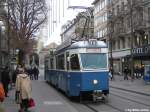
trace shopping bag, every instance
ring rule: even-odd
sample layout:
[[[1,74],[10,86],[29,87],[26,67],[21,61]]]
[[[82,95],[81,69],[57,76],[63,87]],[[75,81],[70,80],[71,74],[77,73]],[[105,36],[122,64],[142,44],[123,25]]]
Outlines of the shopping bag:
[[[30,100],[29,98],[28,107],[30,108],[35,106],[35,102],[33,98],[31,98]]]
[[[5,94],[4,89],[2,83],[0,83],[0,102],[3,102],[5,97]]]
[[[15,96],[15,100],[17,104],[20,104],[21,102],[21,96],[20,91],[16,91]]]

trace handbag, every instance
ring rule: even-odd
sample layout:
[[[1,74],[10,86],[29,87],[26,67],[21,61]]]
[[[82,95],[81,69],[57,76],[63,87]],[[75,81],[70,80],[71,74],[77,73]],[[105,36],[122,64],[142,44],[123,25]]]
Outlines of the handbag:
[[[21,95],[20,91],[16,91],[15,94],[15,100],[17,104],[20,104],[21,102]]]
[[[35,102],[33,98],[29,99],[28,104],[29,109],[30,108],[35,106]]]

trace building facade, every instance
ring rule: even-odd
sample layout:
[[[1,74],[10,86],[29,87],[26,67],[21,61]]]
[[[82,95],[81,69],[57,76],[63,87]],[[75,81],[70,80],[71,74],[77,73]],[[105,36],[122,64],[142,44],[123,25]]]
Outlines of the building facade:
[[[108,38],[107,35],[107,30],[108,32],[107,25],[107,21],[108,23],[107,18],[108,13],[107,8],[109,0],[96,0],[93,2],[94,8],[94,35],[101,40],[102,40],[106,42],[107,38]]]
[[[93,8],[89,8],[84,12],[82,12],[77,15],[76,18],[71,21],[69,21],[64,25],[62,26],[61,37],[62,42],[64,42],[69,39],[81,40],[82,38],[82,40],[92,38],[94,37],[94,23]]]
[[[104,33],[101,34],[98,29],[99,29],[103,28],[103,24],[97,25],[97,24],[103,22],[98,19],[97,19],[99,15],[103,14],[103,12],[107,13],[107,26],[105,23],[105,27],[107,27],[107,30],[106,39],[110,49],[110,53],[112,53],[113,62],[114,70],[117,73],[122,73],[124,66],[129,66],[127,67],[134,69],[137,65],[140,69],[143,65],[150,64],[150,52],[149,48],[150,40],[150,12],[150,1],[148,0],[95,0],[94,2],[95,14],[94,12],[95,24],[95,35],[97,35],[100,37],[106,37],[104,36],[100,36]],[[130,62],[133,62],[133,66],[131,66]],[[103,6],[107,5],[106,6],[106,7]],[[112,43],[112,45],[109,44]]]

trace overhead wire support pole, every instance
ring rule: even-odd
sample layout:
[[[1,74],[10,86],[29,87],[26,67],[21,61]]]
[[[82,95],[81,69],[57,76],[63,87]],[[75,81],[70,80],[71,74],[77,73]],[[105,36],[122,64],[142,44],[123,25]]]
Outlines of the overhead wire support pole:
[[[63,18],[64,16],[64,11],[65,5],[65,1],[63,0]]]
[[[114,78],[114,71],[113,58],[113,38],[114,26],[113,21],[114,23],[113,17],[114,19],[113,5],[113,0],[111,4],[110,4],[112,9],[111,10],[109,13],[109,24],[108,22],[109,26],[109,29],[110,27],[109,32],[109,48],[110,52],[109,50],[110,56],[110,60],[109,58],[110,64],[110,68],[109,69],[111,73],[112,77],[113,80]]]
[[[53,29],[53,33],[54,31],[54,26],[55,28],[54,23],[55,15],[54,14],[55,12],[54,7],[55,3],[53,2],[56,0],[52,0],[53,4],[52,2],[53,7],[52,11],[53,9],[53,16],[52,14],[53,19],[52,21]]]
[[[57,0],[56,1],[56,6],[55,4],[56,8],[55,7],[56,11],[55,10],[56,14],[55,13],[56,16],[56,21],[55,19],[56,25],[57,28]]]
[[[51,11],[50,9],[51,13],[50,11],[51,15],[50,13],[51,17],[50,15],[51,20],[50,18],[51,23],[50,21],[51,27],[51,35],[53,31],[53,9],[52,4],[52,0],[51,1],[51,9],[50,7]]]
[[[131,53],[130,62],[131,70],[131,74],[132,82],[134,78],[134,74],[133,67],[134,67],[133,64],[134,64],[133,61],[133,51],[132,53],[133,45],[134,32],[133,25],[133,5],[132,0],[129,0],[130,14],[131,17],[130,18],[131,34],[131,44],[130,42],[131,46],[131,50],[130,48]]]
[[[60,5],[60,0],[59,1],[59,24],[60,22],[60,15],[61,17],[60,12],[60,8],[61,10]]]

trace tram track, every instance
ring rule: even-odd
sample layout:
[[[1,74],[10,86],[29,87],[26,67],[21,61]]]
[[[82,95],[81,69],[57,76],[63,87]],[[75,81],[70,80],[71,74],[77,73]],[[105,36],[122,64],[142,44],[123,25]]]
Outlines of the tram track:
[[[129,98],[124,97],[113,93],[110,94],[113,95],[117,97],[119,97],[126,100],[134,102],[140,104],[150,107],[150,105],[148,104],[143,103],[135,100],[133,100]]]
[[[137,94],[146,96],[150,97],[150,94],[139,92],[132,90],[122,88],[111,86],[109,87],[120,90],[125,91],[132,93],[136,93]]]
[[[82,104],[85,106],[93,112],[100,112],[100,111],[92,106],[93,105],[88,104],[84,103],[86,104]],[[111,108],[120,112],[123,112],[123,110],[117,107],[107,103],[102,104]]]
[[[87,104],[82,104],[94,112],[100,112],[91,106]]]

